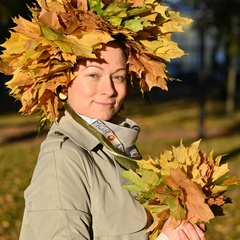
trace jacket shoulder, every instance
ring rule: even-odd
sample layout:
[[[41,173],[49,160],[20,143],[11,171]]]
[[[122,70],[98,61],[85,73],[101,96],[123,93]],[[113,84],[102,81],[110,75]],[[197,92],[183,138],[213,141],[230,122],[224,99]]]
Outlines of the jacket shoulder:
[[[86,148],[81,145],[81,144],[73,142],[70,138],[61,132],[59,131],[53,131],[48,133],[46,140],[42,143],[41,150],[43,149],[47,152],[52,151],[59,149],[68,148],[76,148],[82,151],[87,153],[88,152]]]
[[[49,133],[45,141],[42,143],[41,148],[38,159],[38,161],[42,161],[44,159],[48,159],[48,163],[50,159],[54,159],[58,162],[62,161],[69,162],[67,161],[74,162],[80,166],[84,165],[86,168],[88,164],[88,168],[92,169],[94,159],[93,159],[91,151],[88,150],[79,144],[74,142],[69,138],[65,135],[60,132],[49,132]]]

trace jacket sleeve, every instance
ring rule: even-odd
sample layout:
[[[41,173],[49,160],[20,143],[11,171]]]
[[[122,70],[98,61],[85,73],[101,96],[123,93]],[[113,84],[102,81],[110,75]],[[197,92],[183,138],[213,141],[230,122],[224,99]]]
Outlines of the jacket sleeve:
[[[91,222],[90,197],[91,191],[92,158],[82,149],[66,144],[66,146],[45,152],[40,154],[38,162],[34,171],[33,177],[30,185],[25,192],[25,209],[20,238],[22,240],[51,240],[59,240],[92,239]]]
[[[162,232],[161,232],[155,240],[169,240],[169,237],[168,239],[167,235]]]

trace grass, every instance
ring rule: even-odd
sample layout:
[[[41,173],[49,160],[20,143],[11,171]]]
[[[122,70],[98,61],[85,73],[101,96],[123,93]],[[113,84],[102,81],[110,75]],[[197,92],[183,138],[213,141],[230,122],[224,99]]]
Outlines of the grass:
[[[23,197],[23,192],[30,180],[32,173],[33,167],[36,161],[36,157],[38,152],[39,147],[36,145],[31,145],[18,143],[5,146],[0,148],[0,165],[1,177],[0,200],[0,240],[18,240],[19,231],[21,224],[21,220],[24,206]]]
[[[14,240],[18,238],[24,206],[23,195],[24,190],[29,183],[36,160],[42,138],[38,139],[34,138],[26,139],[20,141],[11,137],[19,132],[23,135],[25,131],[33,130],[35,119],[30,117],[25,117],[15,114],[0,116],[0,129],[5,135],[3,136],[9,140],[4,142],[0,145],[0,178],[1,182],[0,195],[0,240]],[[185,146],[199,139],[199,111],[197,103],[191,99],[179,100],[164,102],[155,101],[149,102],[138,98],[138,101],[132,100],[127,101],[125,105],[124,115],[128,116],[141,126],[141,132],[138,141],[138,147],[142,153],[144,158],[150,157],[158,157],[160,152],[164,149],[170,149],[172,145],[177,146],[182,138]],[[222,160],[228,162],[231,173],[240,177],[239,165],[240,163],[240,130],[239,126],[240,122],[240,110],[236,110],[234,115],[230,117],[225,115],[224,110],[224,105],[220,102],[215,101],[207,104],[205,114],[205,135],[201,142],[201,147],[204,152],[208,152],[214,149],[214,155],[227,154]],[[225,216],[215,218],[207,225],[208,229],[207,234],[208,239],[215,240],[240,240],[240,192],[239,186],[233,186],[226,195],[232,198],[234,204],[229,204],[224,207]],[[13,133],[9,130],[14,128]]]

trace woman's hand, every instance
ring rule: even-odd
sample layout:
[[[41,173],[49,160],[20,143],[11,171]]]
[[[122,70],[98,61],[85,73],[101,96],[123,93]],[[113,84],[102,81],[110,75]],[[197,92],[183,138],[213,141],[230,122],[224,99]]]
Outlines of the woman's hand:
[[[204,233],[205,229],[205,225],[203,224],[199,225],[193,224],[189,222],[185,223],[184,222],[182,228],[181,225],[179,226],[180,228],[178,231],[178,235],[180,239],[181,240],[206,240],[206,237]]]
[[[177,228],[173,229],[169,224],[171,219],[169,218],[164,225],[162,231],[164,234],[168,236],[169,240],[206,240],[205,231],[206,228],[204,224],[197,225],[186,221],[182,221],[182,222]]]

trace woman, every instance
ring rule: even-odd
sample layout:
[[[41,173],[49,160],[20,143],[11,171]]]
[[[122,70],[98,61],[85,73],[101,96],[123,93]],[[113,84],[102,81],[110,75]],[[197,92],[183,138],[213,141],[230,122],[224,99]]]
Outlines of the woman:
[[[107,44],[99,53],[97,60],[82,60],[73,73],[77,76],[67,89],[67,101],[69,105],[60,121],[52,126],[46,140],[42,145],[37,165],[30,185],[25,192],[25,198],[26,204],[20,239],[24,240],[31,239],[137,239],[147,239],[146,229],[147,225],[147,215],[143,207],[133,198],[129,192],[122,187],[124,180],[121,174],[121,167],[107,147],[96,138],[87,127],[79,124],[75,117],[80,118],[91,125],[114,143],[122,154],[130,156],[133,151],[135,156],[139,154],[134,145],[138,132],[138,126],[130,120],[119,116],[118,113],[122,106],[127,90],[126,56],[124,50],[115,42]],[[203,231],[198,227],[189,223],[188,225],[183,224],[179,227],[180,231],[172,230],[167,224],[162,231],[171,239],[205,239]],[[160,235],[157,239],[164,239]],[[112,135],[113,131],[117,135]]]
[[[11,89],[10,94],[22,102],[21,111],[26,114],[39,113],[41,127],[48,121],[52,124],[46,139],[41,146],[38,161],[30,184],[25,193],[25,208],[20,237],[21,240],[99,239],[104,240],[139,240],[149,238],[146,229],[151,221],[143,207],[122,185],[127,183],[120,173],[123,168],[134,168],[136,164],[135,159],[142,159],[135,145],[139,128],[133,121],[122,117],[118,114],[127,93],[127,83],[134,84],[135,79],[142,92],[150,90],[153,85],[166,89],[167,72],[163,61],[183,54],[170,39],[170,33],[181,28],[182,24],[188,24],[189,21],[167,11],[165,6],[160,5],[160,0],[137,1],[55,0],[37,0],[40,7],[31,8],[34,17],[31,22],[22,18],[14,19],[16,26],[9,39],[1,46],[5,48],[0,60],[0,71],[14,77],[6,85]],[[158,239],[205,240],[204,231],[196,225],[184,222],[176,229],[172,229],[167,220]]]

